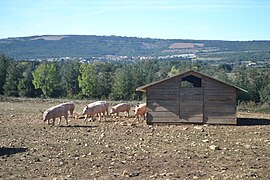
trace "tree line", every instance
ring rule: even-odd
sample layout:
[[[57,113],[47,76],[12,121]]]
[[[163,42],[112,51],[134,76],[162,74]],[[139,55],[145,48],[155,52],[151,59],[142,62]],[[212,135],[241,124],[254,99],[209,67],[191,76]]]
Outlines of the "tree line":
[[[163,79],[183,71],[193,69],[242,88],[248,91],[248,93],[243,93],[238,96],[240,101],[252,101],[270,104],[270,72],[268,68],[262,69],[250,68],[229,64],[221,64],[217,66],[213,66],[209,63],[197,61],[184,61],[148,60],[138,61],[134,63],[107,63],[103,62],[83,63],[76,61],[45,62],[19,61],[14,60],[0,53],[0,94],[5,96],[20,97],[64,98],[79,99],[98,99],[121,100],[142,100],[143,94],[135,91],[137,87],[159,80]]]

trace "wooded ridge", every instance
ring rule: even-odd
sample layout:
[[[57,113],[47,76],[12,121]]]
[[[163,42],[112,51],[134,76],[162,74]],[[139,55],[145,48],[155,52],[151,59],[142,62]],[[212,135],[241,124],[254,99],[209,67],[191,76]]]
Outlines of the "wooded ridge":
[[[196,54],[200,59],[215,60],[237,60],[246,59],[246,57],[265,59],[270,59],[270,41],[233,41],[211,40],[196,40],[174,39],[156,39],[132,37],[110,36],[80,35],[43,35],[41,36],[21,37],[0,39],[0,52],[17,60],[41,59],[67,57],[72,57],[76,58],[83,57],[89,57],[87,58],[112,55],[113,56],[161,56],[183,54]]]

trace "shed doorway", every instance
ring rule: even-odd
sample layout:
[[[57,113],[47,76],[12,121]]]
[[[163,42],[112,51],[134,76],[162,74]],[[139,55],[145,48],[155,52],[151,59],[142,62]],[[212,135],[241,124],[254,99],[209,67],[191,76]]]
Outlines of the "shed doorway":
[[[181,80],[179,91],[180,96],[178,97],[180,98],[179,103],[180,107],[179,108],[179,116],[180,120],[186,122],[199,123],[203,123],[203,95],[202,79],[198,77],[191,75],[184,77]]]

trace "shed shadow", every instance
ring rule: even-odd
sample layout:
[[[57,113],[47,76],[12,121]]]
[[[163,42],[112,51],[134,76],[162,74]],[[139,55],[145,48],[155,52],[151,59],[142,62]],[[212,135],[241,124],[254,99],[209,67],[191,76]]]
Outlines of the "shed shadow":
[[[29,149],[25,148],[16,148],[12,147],[14,148],[5,147],[1,147],[0,150],[0,156],[9,155],[7,156],[14,154],[25,152]]]
[[[237,126],[248,126],[263,125],[270,125],[270,121],[269,119],[265,119],[251,118],[237,118]]]

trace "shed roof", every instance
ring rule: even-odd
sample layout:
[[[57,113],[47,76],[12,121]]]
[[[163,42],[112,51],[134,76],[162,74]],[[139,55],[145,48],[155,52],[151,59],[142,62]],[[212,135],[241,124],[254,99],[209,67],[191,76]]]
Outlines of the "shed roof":
[[[195,75],[193,76],[199,75],[209,78],[213,80],[221,83],[231,87],[239,91],[247,92],[249,92],[241,88],[225,82],[214,78],[205,74],[192,70],[187,70],[189,71],[186,71],[182,73],[180,73],[174,76],[167,78],[166,78],[162,80],[147,84],[143,86],[136,88],[136,91],[146,92],[147,89],[158,84],[166,81],[170,79],[174,78],[178,76],[182,76],[185,77],[185,75]]]

